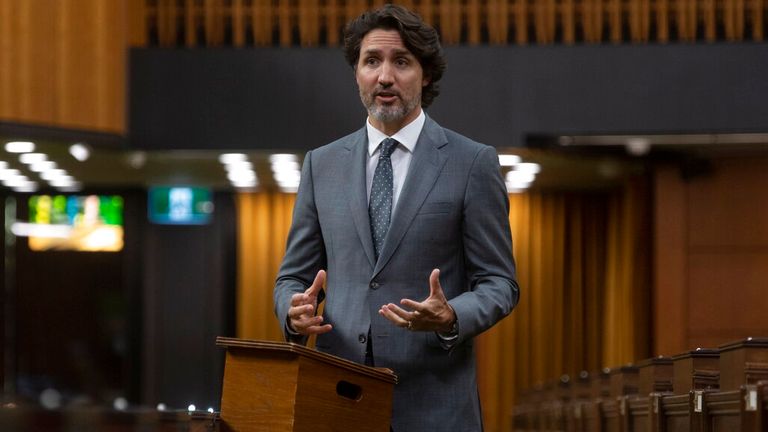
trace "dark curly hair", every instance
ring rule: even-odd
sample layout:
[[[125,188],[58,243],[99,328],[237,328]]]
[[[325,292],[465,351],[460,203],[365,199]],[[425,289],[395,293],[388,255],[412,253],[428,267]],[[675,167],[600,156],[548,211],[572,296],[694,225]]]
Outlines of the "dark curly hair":
[[[418,60],[424,72],[424,76],[429,79],[429,84],[423,87],[421,102],[422,107],[427,108],[439,94],[439,87],[438,83],[444,72],[446,65],[442,47],[436,30],[424,22],[418,15],[399,5],[387,4],[380,8],[366,12],[347,24],[344,33],[344,51],[346,59],[351,66],[355,68],[359,59],[362,40],[367,33],[375,29],[389,29],[398,31],[405,46]]]

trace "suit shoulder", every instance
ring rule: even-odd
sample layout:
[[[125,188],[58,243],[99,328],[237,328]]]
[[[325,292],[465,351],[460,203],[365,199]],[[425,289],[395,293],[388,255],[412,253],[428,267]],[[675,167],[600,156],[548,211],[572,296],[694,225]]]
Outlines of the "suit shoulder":
[[[365,138],[364,129],[362,129],[349,134],[334,141],[312,150],[313,157],[317,157],[332,156],[337,154],[341,151],[347,151],[360,142],[361,139]]]
[[[495,154],[495,147],[478,142],[447,128],[443,128],[447,141],[455,151],[459,151],[463,154],[468,155],[476,155],[483,151],[489,151],[491,148]]]

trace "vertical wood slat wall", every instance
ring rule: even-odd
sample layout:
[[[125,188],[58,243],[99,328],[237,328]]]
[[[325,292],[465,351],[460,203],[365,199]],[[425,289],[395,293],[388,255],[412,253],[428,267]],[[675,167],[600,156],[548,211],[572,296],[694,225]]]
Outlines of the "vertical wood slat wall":
[[[54,2],[47,0],[0,0],[0,120],[12,122],[91,130],[112,133],[124,133],[125,77],[125,55],[127,28],[125,0],[58,0]]]
[[[462,43],[473,45],[485,42],[492,44],[610,43],[670,42],[763,40],[767,0],[400,0],[396,2],[417,11],[427,22],[439,27],[443,42],[448,45]],[[385,0],[144,0],[140,8],[147,15],[145,20],[134,20],[132,24],[144,27],[131,33],[152,34],[159,46],[180,46],[179,35],[184,34],[183,44],[190,46],[244,45],[248,40],[253,45],[307,46],[338,45],[343,24],[368,9],[383,4]]]

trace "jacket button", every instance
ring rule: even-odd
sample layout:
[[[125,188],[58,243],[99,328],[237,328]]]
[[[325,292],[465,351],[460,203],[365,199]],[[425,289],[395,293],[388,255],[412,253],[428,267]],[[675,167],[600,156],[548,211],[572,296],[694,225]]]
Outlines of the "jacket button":
[[[360,334],[359,337],[359,342],[362,343],[366,343],[366,335],[362,334]]]
[[[377,282],[374,281],[369,284],[370,288],[374,290],[378,289],[380,286],[381,285]]]

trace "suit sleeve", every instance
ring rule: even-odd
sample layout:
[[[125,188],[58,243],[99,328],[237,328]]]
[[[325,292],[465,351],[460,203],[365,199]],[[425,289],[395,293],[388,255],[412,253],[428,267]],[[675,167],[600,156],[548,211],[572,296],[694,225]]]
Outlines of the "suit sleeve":
[[[471,168],[464,197],[463,231],[464,259],[470,290],[448,301],[455,310],[458,321],[459,337],[457,344],[486,330],[510,313],[519,300],[519,288],[516,278],[515,265],[512,250],[512,242],[509,224],[509,201],[505,185],[501,175],[497,154],[493,147],[484,146],[478,153]]]
[[[326,257],[323,239],[315,203],[312,175],[312,153],[310,150],[305,157],[301,173],[301,179],[294,206],[292,222],[288,237],[285,254],[277,277],[273,295],[276,316],[282,327],[286,340],[298,343],[306,343],[307,338],[302,336],[298,337],[288,333],[286,327],[288,312],[292,295],[306,290],[312,283],[318,271],[326,267]],[[322,292],[318,300],[322,301]]]

